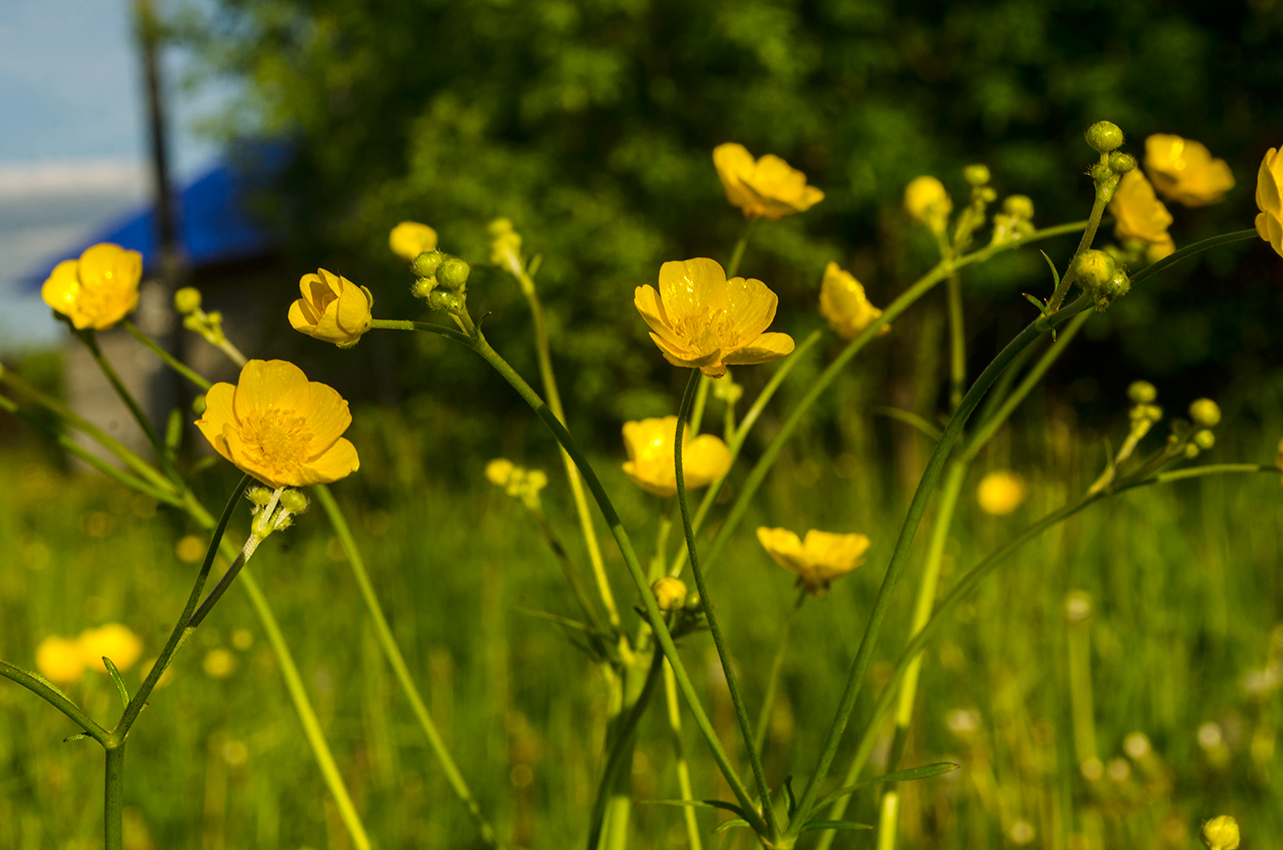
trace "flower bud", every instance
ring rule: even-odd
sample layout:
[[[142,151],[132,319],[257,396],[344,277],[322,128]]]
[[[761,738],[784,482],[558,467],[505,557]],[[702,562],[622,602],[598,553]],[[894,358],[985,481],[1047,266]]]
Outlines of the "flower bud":
[[[183,287],[176,292],[174,296],[174,306],[177,312],[182,315],[186,315],[194,312],[200,309],[202,301],[202,296],[199,290],[193,287]]]
[[[1193,441],[1201,450],[1209,450],[1213,448],[1215,444],[1215,437],[1212,431],[1203,428],[1194,434]]]
[[[416,279],[415,283],[411,285],[411,292],[413,296],[423,299],[428,299],[437,287],[437,280],[433,277],[423,277]]]
[[[419,277],[432,277],[445,260],[445,255],[439,251],[433,250],[418,254],[412,262],[411,267],[414,274]]]
[[[1239,847],[1240,835],[1238,824],[1234,818],[1223,814],[1208,821],[1203,826],[1200,837],[1204,844],[1211,850],[1235,850]]]
[[[665,576],[655,582],[651,589],[655,596],[659,609],[666,613],[684,608],[687,594],[687,586],[680,580],[671,576]]]
[[[1024,195],[1011,195],[1004,200],[1003,205],[1003,211],[1008,214],[1016,218],[1028,220],[1034,216],[1034,207],[1033,203],[1029,197]]]
[[[291,514],[300,514],[306,511],[309,503],[307,498],[301,491],[292,489],[287,489],[282,492],[279,502],[281,508]]]
[[[1161,407],[1156,405],[1146,405],[1144,408],[1144,415],[1149,419],[1155,422],[1161,420],[1163,416],[1163,412]]]
[[[1075,590],[1067,594],[1065,601],[1065,615],[1068,622],[1074,624],[1086,622],[1090,617],[1092,612],[1092,599],[1085,591]]]
[[[977,187],[986,185],[990,180],[990,172],[987,166],[983,164],[973,164],[964,168],[963,175],[967,183],[973,186]]]
[[[1189,406],[1189,414],[1194,423],[1208,429],[1218,424],[1221,418],[1221,412],[1219,406],[1210,399],[1203,398],[1195,401]]]
[[[1118,298],[1128,293],[1130,289],[1130,279],[1123,267],[1116,267],[1114,274],[1108,281],[1088,291],[1094,300],[1097,312],[1104,312]]]
[[[1086,132],[1086,139],[1089,145],[1098,152],[1105,153],[1115,150],[1124,143],[1124,135],[1117,125],[1108,121],[1101,121],[1092,125]]]
[[[411,262],[421,253],[433,251],[437,245],[438,237],[434,229],[424,224],[411,221],[402,221],[389,234],[389,246],[393,252],[407,262]]]
[[[506,487],[514,472],[515,466],[510,460],[503,458],[497,458],[488,463],[485,470],[486,479],[495,486]]]
[[[1113,172],[1121,175],[1133,170],[1137,166],[1137,161],[1135,157],[1129,154],[1116,151],[1110,155],[1109,166]]]
[[[254,504],[260,507],[266,506],[271,500],[272,492],[266,488],[262,487],[251,487],[246,492],[246,498]]]
[[[441,286],[452,291],[458,292],[463,290],[470,273],[470,265],[465,261],[456,257],[451,257],[443,262],[437,270],[436,276]]]
[[[1146,381],[1135,381],[1128,388],[1127,393],[1130,400],[1134,403],[1140,405],[1148,405],[1155,401],[1157,396],[1157,391],[1153,384]]]
[[[1199,446],[1194,442],[1190,442],[1185,445],[1184,450],[1184,457],[1191,460],[1197,457],[1200,452]]]
[[[943,185],[937,178],[925,175],[916,178],[907,185],[904,196],[904,208],[911,218],[920,223],[925,224],[938,231],[942,231],[952,208],[951,200]]]
[[[1104,252],[1099,250],[1089,249],[1078,255],[1071,269],[1070,273],[1084,290],[1090,292],[1108,283],[1116,271],[1116,264],[1113,258]]]

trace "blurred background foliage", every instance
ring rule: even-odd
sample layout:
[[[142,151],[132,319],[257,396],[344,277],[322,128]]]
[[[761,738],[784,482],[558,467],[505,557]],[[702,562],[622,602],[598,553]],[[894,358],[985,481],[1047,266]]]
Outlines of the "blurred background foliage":
[[[764,280],[782,296],[777,328],[802,334],[820,322],[814,310],[823,266],[836,259],[866,283],[875,304],[884,304],[931,263],[934,247],[898,209],[904,184],[921,173],[938,174],[960,202],[966,197],[961,167],[976,160],[990,164],[999,193],[1029,194],[1041,226],[1084,218],[1091,204],[1083,128],[1104,117],[1122,125],[1137,156],[1147,135],[1160,131],[1199,139],[1231,164],[1239,184],[1220,205],[1192,212],[1172,205],[1177,245],[1251,225],[1256,166],[1283,129],[1283,3],[1053,2],[899,3],[888,0],[520,0],[377,2],[346,0],[220,0],[212,11],[177,16],[174,33],[202,48],[208,73],[247,80],[245,100],[218,130],[229,138],[286,137],[295,153],[281,193],[260,204],[289,247],[280,286],[264,296],[282,317],[297,275],[324,264],[375,290],[379,316],[417,316],[424,311],[408,296],[409,277],[385,246],[388,228],[409,217],[437,227],[444,249],[483,265],[488,259],[486,223],[497,215],[512,218],[530,254],[544,255],[538,283],[549,310],[554,351],[572,417],[613,442],[621,420],[670,412],[672,370],[656,356],[630,303],[634,286],[654,281],[661,261],[698,255],[726,260],[745,225],[725,200],[711,162],[711,148],[727,140],[783,156],[827,194],[809,213],[757,226],[742,272]],[[1283,269],[1258,242],[1216,252],[1133,293],[1092,325],[1061,374],[1081,374],[1102,359],[1112,368],[1070,386],[1069,399],[1089,414],[1135,376],[1224,398],[1230,379],[1252,385],[1283,364],[1271,330],[1279,323]],[[462,405],[449,419],[460,440],[493,435],[469,419],[478,392],[514,411],[519,403],[481,363],[446,344],[379,334],[349,353],[321,352],[301,338],[279,343],[325,365],[343,389],[391,400],[429,393],[432,409]],[[1026,250],[965,276],[974,371],[1032,314],[1020,292],[1050,293],[1051,280],[1038,253]],[[470,284],[471,305],[497,346],[527,375],[534,375],[525,307],[513,280],[482,265]],[[890,356],[861,366],[898,385],[933,342],[914,339],[938,326],[916,313],[897,328]],[[1075,243],[1067,239],[1044,246],[1062,265]]]

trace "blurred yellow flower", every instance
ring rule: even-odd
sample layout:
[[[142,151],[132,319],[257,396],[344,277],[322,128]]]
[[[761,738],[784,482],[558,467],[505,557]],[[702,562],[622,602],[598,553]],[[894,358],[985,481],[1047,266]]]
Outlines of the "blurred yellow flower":
[[[176,545],[175,552],[178,558],[185,563],[196,563],[203,560],[206,553],[207,545],[204,539],[195,535],[187,535],[180,539]]]
[[[799,584],[804,585],[813,594],[820,595],[828,589],[832,581],[854,570],[863,563],[865,555],[870,545],[870,538],[861,534],[842,534],[811,530],[807,532],[804,540],[800,540],[797,534],[784,528],[758,527],[757,534],[759,541],[774,561],[782,567],[798,575]]]
[[[141,658],[143,650],[143,641],[127,627],[118,623],[107,623],[97,628],[85,629],[76,640],[84,665],[88,668],[106,674],[107,670],[102,660],[105,655],[122,672],[130,668]]]
[[[359,469],[359,458],[353,445],[341,436],[352,421],[348,405],[335,389],[318,382],[309,382],[300,368],[286,361],[250,360],[243,368],[236,386],[220,381],[207,392],[205,414],[195,423],[218,453],[249,475],[274,488],[295,487],[336,481]]]
[[[756,160],[744,146],[734,143],[726,143],[715,148],[713,154],[714,164],[725,190],[727,201],[742,209],[746,218],[753,219],[762,216],[776,221],[788,215],[806,210],[825,197],[822,191],[806,184],[806,174],[790,167],[786,161],[770,153]]]
[[[659,275],[659,290],[647,284],[635,289],[635,306],[651,329],[650,336],[670,363],[679,367],[697,368],[710,377],[720,377],[726,373],[726,366],[765,363],[781,358],[794,350],[794,341],[785,333],[763,333],[774,319],[779,299],[762,281],[735,277],[728,281],[720,264],[708,258],[663,263]]]
[[[1167,256],[1175,250],[1174,243],[1167,230],[1173,219],[1164,204],[1157,199],[1153,187],[1138,168],[1123,175],[1108,208],[1116,218],[1115,235],[1121,240],[1133,239],[1150,243],[1145,256],[1150,263]]]
[[[210,677],[216,679],[223,679],[231,675],[237,665],[236,659],[232,652],[224,648],[217,648],[208,652],[204,658],[202,665],[204,672]]]
[[[820,298],[820,311],[837,333],[850,340],[883,314],[881,310],[871,305],[860,282],[851,274],[841,269],[836,262],[828,262],[823,277]],[[889,332],[891,326],[885,325],[879,333]]]
[[[672,576],[664,576],[654,582],[651,589],[656,598],[657,604],[661,611],[666,613],[682,609],[685,605],[688,590],[684,582]]]
[[[355,345],[363,334],[370,329],[372,319],[371,312],[374,299],[367,287],[354,285],[349,279],[319,268],[317,273],[302,276],[299,284],[302,297],[292,303],[288,313],[290,323],[294,329],[320,340],[333,343],[342,348],[349,348]]]
[[[941,181],[932,176],[924,175],[916,178],[907,185],[904,195],[904,207],[909,216],[914,220],[929,227],[936,232],[943,232],[952,208],[951,199]]]
[[[1240,843],[1240,830],[1235,818],[1223,814],[1208,821],[1203,826],[1200,837],[1204,844],[1211,850],[1236,850]]]
[[[669,416],[627,422],[623,427],[623,436],[629,460],[622,465],[623,470],[638,486],[655,495],[666,498],[676,495],[677,489],[673,440],[676,436],[677,416]],[[707,434],[689,440],[689,428],[684,430],[683,457],[684,482],[688,490],[703,487],[724,476],[729,471],[732,461],[729,449],[721,439]]]
[[[436,231],[427,225],[411,221],[403,221],[393,228],[389,236],[389,246],[396,255],[408,262],[412,262],[419,254],[432,251],[437,247],[438,239]]]
[[[1279,255],[1283,257],[1283,148],[1270,148],[1263,159],[1258,174],[1258,180],[1256,192],[1256,202],[1261,212],[1255,219],[1255,226],[1260,237],[1268,242]]]
[[[142,256],[139,252],[125,249],[113,244],[103,243],[89,247],[78,260],[69,260],[59,263],[42,286],[42,299],[54,309],[69,318],[76,329],[92,328],[103,331],[117,323],[137,307],[142,269]]]
[[[1145,143],[1146,151],[1144,165],[1156,190],[1165,196],[1186,206],[1196,207],[1218,202],[1236,183],[1226,160],[1213,158],[1207,148],[1197,141],[1184,139],[1176,135],[1156,134],[1148,137]]]
[[[77,641],[56,635],[47,637],[38,644],[35,654],[36,669],[43,677],[56,684],[68,684],[77,681],[84,672],[85,664]]]
[[[1024,501],[1026,494],[1026,488],[1023,478],[1015,472],[1008,470],[996,470],[990,472],[983,477],[977,488],[976,496],[978,504],[985,513],[996,516],[1003,516],[1013,513]]]

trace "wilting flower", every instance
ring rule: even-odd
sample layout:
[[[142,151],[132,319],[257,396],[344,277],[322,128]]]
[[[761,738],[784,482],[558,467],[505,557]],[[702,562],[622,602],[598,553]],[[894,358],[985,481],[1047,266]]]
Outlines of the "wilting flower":
[[[825,197],[822,191],[806,184],[806,174],[790,167],[786,161],[770,153],[756,160],[744,146],[734,143],[726,143],[715,148],[713,154],[714,163],[729,202],[742,209],[746,218],[753,219],[762,216],[776,221],[788,215],[806,210]]]
[[[333,343],[342,348],[352,348],[371,327],[373,296],[366,287],[354,285],[349,279],[319,268],[317,273],[302,276],[299,284],[302,297],[294,302],[289,309],[288,318],[294,329],[320,340]]]
[[[870,545],[870,538],[861,534],[842,534],[811,530],[807,532],[804,540],[800,540],[797,534],[784,528],[758,527],[757,534],[759,541],[773,560],[782,567],[798,575],[798,582],[814,594],[819,595],[826,591],[832,581],[854,570],[863,563],[864,557]]]
[[[675,471],[674,442],[677,426],[677,416],[668,416],[627,422],[623,427],[623,436],[629,460],[622,465],[623,470],[636,484],[652,494],[666,498],[677,494],[677,484]],[[726,475],[732,463],[730,451],[722,440],[707,433],[690,440],[688,427],[683,429],[683,462],[684,482],[687,490],[703,487]]]
[[[904,207],[909,216],[914,220],[929,227],[935,232],[943,232],[952,208],[951,199],[940,180],[932,176],[924,175],[916,178],[907,185],[904,195]]]
[[[1147,137],[1144,165],[1154,186],[1159,193],[1186,206],[1198,207],[1219,201],[1235,184],[1234,176],[1225,160],[1213,158],[1207,148],[1197,141],[1184,139],[1175,135],[1157,134]]]
[[[1173,240],[1166,230],[1172,222],[1172,217],[1163,203],[1157,199],[1153,187],[1138,168],[1124,174],[1109,205],[1109,211],[1116,217],[1115,234],[1120,240],[1135,239],[1149,244],[1145,255],[1149,262],[1154,262],[1170,254],[1175,250]]]
[[[389,237],[389,245],[392,251],[407,262],[411,262],[421,253],[433,251],[437,247],[438,239],[436,231],[427,225],[411,221],[403,221],[391,230]]]
[[[309,382],[300,368],[286,361],[251,360],[243,367],[237,385],[219,382],[207,392],[205,414],[195,423],[218,453],[249,474],[273,488],[296,487],[337,481],[359,468],[359,458],[353,445],[341,436],[352,421],[347,402],[332,388],[318,382]]]
[[[820,298],[820,311],[837,333],[846,338],[853,338],[882,315],[882,311],[871,304],[866,296],[864,288],[854,276],[840,268],[836,262],[828,262],[823,277]],[[885,325],[880,332],[888,332],[891,326]]]
[[[142,256],[139,252],[125,249],[113,244],[101,243],[88,248],[78,260],[69,260],[59,263],[42,286],[42,297],[53,309],[69,318],[77,330],[89,328],[104,330],[113,326],[136,308],[139,300],[138,288],[142,273]]]
[[[1023,478],[1015,472],[1008,470],[995,470],[985,475],[978,486],[976,495],[977,501],[983,511],[991,515],[1000,516],[1011,514],[1023,503],[1026,493],[1026,488]]]
[[[659,276],[659,290],[646,284],[635,289],[635,305],[652,331],[650,336],[670,363],[677,366],[700,369],[708,377],[722,377],[728,365],[765,363],[786,356],[795,347],[792,338],[784,333],[763,333],[775,317],[778,297],[760,280],[735,277],[728,281],[720,264],[708,258],[663,263]]]
[[[1264,157],[1259,170],[1256,194],[1256,202],[1261,211],[1255,219],[1255,223],[1258,234],[1271,245],[1277,253],[1283,256],[1283,148],[1271,148]]]
[[[108,673],[102,660],[104,656],[110,659],[119,671],[125,671],[134,665],[141,657],[143,650],[142,640],[127,627],[118,623],[108,623],[96,628],[85,629],[76,640],[84,665],[101,673]]]
[[[56,684],[68,684],[77,681],[83,673],[85,664],[77,641],[59,636],[48,636],[36,647],[35,658],[36,669],[43,677]]]

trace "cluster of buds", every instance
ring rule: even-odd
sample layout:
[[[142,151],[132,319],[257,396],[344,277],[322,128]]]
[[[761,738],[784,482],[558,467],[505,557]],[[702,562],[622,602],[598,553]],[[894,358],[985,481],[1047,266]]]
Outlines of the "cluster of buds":
[[[1034,207],[1031,199],[1024,195],[1012,195],[1004,199],[1001,212],[994,214],[991,245],[997,245],[1018,240],[1032,234],[1035,228],[1032,222]]]
[[[507,495],[521,500],[529,510],[535,511],[540,509],[540,492],[548,483],[547,475],[541,470],[521,467],[504,458],[497,458],[488,464],[485,471],[486,478],[494,485],[504,489]]]
[[[224,347],[228,342],[222,327],[222,314],[218,311],[205,312],[201,309],[202,301],[201,291],[193,287],[183,287],[174,294],[174,305],[177,312],[184,317],[183,324],[185,328],[200,335],[213,346]]]
[[[916,178],[907,185],[904,195],[904,208],[911,219],[928,227],[938,238],[943,239],[952,207],[952,201],[941,181],[932,176],[924,175]]]
[[[670,630],[675,638],[686,634],[699,627],[703,608],[698,593],[689,591],[686,583],[673,576],[664,576],[652,583],[651,590],[655,597],[658,607],[667,620]]]
[[[1079,254],[1075,259],[1068,273],[1071,277],[1091,298],[1098,312],[1104,312],[1118,298],[1129,292],[1131,283],[1125,267],[1109,254],[1101,250],[1089,249]]]
[[[1124,134],[1116,124],[1108,121],[1100,121],[1089,127],[1086,133],[1086,139],[1089,145],[1101,155],[1099,162],[1092,166],[1089,173],[1094,182],[1097,197],[1107,201],[1112,197],[1122,176],[1136,168],[1137,162],[1135,157],[1117,150],[1125,140]]]
[[[248,561],[259,544],[271,534],[289,527],[293,524],[293,517],[305,512],[309,505],[307,497],[299,490],[284,488],[273,490],[263,487],[252,487],[246,493],[246,498],[254,505],[250,536],[243,549],[244,561]]]
[[[1212,429],[1220,422],[1221,414],[1219,406],[1210,399],[1203,398],[1192,402],[1188,410],[1191,422],[1177,420],[1173,425],[1173,431],[1168,439],[1170,447],[1180,446],[1186,458],[1193,459],[1202,451],[1210,450],[1215,444],[1215,438]]]
[[[971,197],[969,205],[961,212],[956,223],[953,241],[953,250],[955,254],[962,253],[970,243],[973,233],[986,222],[986,206],[996,200],[997,195],[994,189],[988,185],[991,177],[989,168],[982,164],[972,164],[963,169],[964,178],[971,187]]]
[[[466,285],[471,269],[470,265],[462,259],[436,250],[421,252],[410,265],[416,279],[410,290],[413,295],[426,301],[433,310],[444,310],[457,317],[465,311]]]

